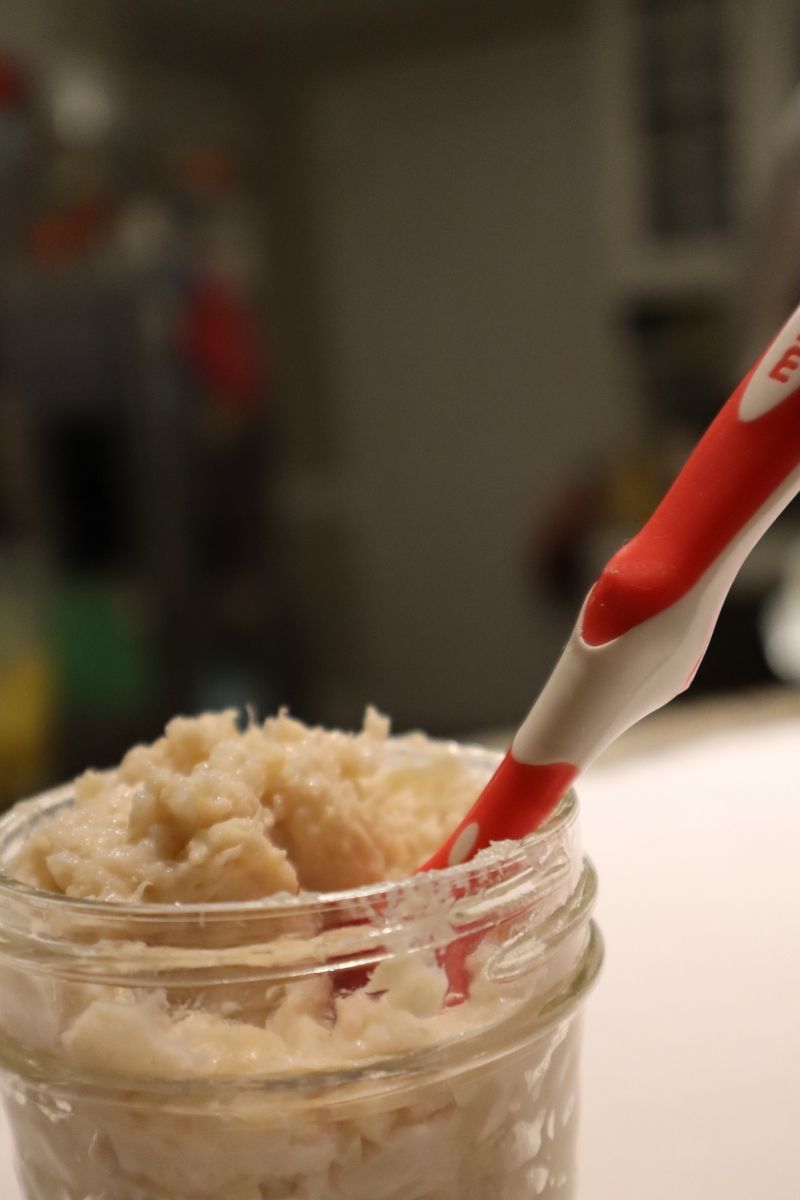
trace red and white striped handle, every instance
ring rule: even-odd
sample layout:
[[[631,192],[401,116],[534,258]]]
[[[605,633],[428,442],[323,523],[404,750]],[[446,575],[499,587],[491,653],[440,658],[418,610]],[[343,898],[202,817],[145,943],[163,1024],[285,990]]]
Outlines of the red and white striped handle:
[[[516,735],[504,760],[458,828],[420,870],[456,865],[493,841],[526,836],[542,823],[579,772],[626,729],[688,687],[704,655],[722,605],[736,574],[758,540],[800,489],[800,311],[799,307],[713,420],[662,501],[640,532],[611,558],[585,600],[577,624],[549,680]]]

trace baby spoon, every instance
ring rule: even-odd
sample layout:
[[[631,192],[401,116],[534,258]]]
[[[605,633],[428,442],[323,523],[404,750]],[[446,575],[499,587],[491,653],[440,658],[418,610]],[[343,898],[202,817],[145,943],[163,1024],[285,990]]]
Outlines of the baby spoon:
[[[443,844],[418,870],[423,871],[460,864],[494,841],[520,838],[534,831],[548,816],[575,778],[619,735],[689,686],[704,655],[722,604],[741,565],[764,533],[800,489],[800,312],[798,308],[730,397],[702,437],[658,507],[642,529],[612,557],[586,597],[574,629],[546,685],[517,732],[506,755],[466,816]]]

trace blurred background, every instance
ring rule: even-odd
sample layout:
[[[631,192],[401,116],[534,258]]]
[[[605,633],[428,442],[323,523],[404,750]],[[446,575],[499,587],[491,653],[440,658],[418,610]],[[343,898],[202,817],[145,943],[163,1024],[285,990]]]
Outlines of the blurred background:
[[[454,735],[518,722],[546,676],[586,589],[607,556],[644,520],[701,429],[800,294],[800,5],[778,0],[317,0],[0,0],[0,804],[88,765],[109,765],[131,741],[154,736],[171,713],[250,703],[263,715],[285,703],[303,718],[353,726],[370,700],[407,726]],[[795,594],[797,518],[785,516],[740,577],[693,691],[728,692],[800,676]]]

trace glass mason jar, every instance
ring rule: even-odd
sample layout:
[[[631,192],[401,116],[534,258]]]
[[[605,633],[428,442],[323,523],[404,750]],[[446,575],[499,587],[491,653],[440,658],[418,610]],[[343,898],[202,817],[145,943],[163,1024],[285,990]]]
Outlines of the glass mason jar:
[[[523,841],[493,847],[468,864],[398,882],[324,895],[274,896],[255,902],[195,906],[88,902],[36,891],[11,879],[6,867],[36,822],[71,799],[66,787],[20,804],[0,821],[0,1076],[24,1200],[519,1200],[574,1197],[574,1148],[580,1003],[600,967],[602,945],[590,918],[595,892],[595,875],[580,851],[575,794],[569,793],[547,824]],[[482,783],[498,759],[482,750],[452,746]]]

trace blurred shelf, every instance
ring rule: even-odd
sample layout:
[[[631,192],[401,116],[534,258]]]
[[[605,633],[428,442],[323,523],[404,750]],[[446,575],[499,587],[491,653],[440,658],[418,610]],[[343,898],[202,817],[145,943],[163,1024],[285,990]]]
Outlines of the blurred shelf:
[[[654,299],[676,300],[682,297],[726,300],[735,286],[739,273],[733,241],[729,238],[705,238],[694,240],[679,239],[675,243],[647,244],[622,256],[609,286],[615,301],[646,301]]]
[[[417,45],[429,49],[436,34],[443,33],[451,43],[461,38],[524,27],[538,28],[575,19],[586,11],[589,0],[538,0],[534,6],[524,0],[505,0],[501,5],[492,0],[407,0],[403,5],[388,5],[382,0],[296,0],[241,0],[234,6],[221,6],[214,0],[196,0],[191,7],[191,22],[187,18],[187,8],[183,0],[141,0],[137,7],[137,24],[142,34],[162,41],[167,33],[176,53],[185,57],[188,39],[204,44],[205,52],[235,50],[239,55],[299,44],[334,55],[358,36],[363,53],[388,48],[387,35],[398,50]]]

